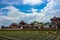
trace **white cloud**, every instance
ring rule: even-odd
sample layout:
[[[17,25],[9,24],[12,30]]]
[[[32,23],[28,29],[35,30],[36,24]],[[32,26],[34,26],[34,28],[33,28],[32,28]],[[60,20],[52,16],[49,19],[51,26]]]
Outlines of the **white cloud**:
[[[44,3],[47,1],[45,0],[1,0],[0,3],[0,4],[11,5],[18,5],[25,4],[36,5],[36,4],[39,5],[37,4],[41,5],[39,4]]]
[[[41,4],[42,2],[42,0],[23,0],[23,4],[28,4],[32,5]]]
[[[48,2],[49,2],[45,8],[41,10],[42,11],[40,12],[45,14],[45,17],[48,17],[46,19],[48,20],[54,17],[54,16],[59,17],[60,17],[60,9],[56,7],[59,7],[60,3],[60,0],[48,0]],[[57,5],[59,6],[56,6]]]
[[[12,22],[12,21],[5,18],[5,16],[0,16],[0,26],[9,26]]]
[[[22,4],[22,0],[3,0],[1,1],[0,2],[1,4],[10,5],[18,5]]]
[[[19,11],[18,9],[13,6],[7,6],[8,7],[2,8],[3,11],[4,9],[10,10],[8,12],[7,16],[1,16],[3,19],[10,20],[11,22],[16,22],[16,23],[19,22],[19,21],[24,20],[25,22],[29,23],[33,21],[36,20],[36,21],[40,21],[42,17],[43,18],[44,17],[44,14],[41,13],[37,13],[37,9],[34,9],[32,8],[31,11],[33,12],[31,14],[28,13],[27,15],[26,13],[22,12]],[[0,21],[2,21],[1,19]],[[3,23],[5,23],[4,21]],[[39,19],[37,20],[37,19]],[[33,20],[31,21],[31,20]],[[7,25],[8,25],[8,24]]]

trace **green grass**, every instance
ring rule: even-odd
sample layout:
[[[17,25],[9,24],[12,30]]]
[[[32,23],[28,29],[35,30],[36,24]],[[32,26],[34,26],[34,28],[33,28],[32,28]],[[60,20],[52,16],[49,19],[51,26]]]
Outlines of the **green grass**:
[[[30,40],[28,39],[35,40],[41,40],[51,35],[51,34],[54,35],[56,35],[59,37],[56,37],[57,40],[60,36],[59,36],[58,35],[60,35],[60,31],[59,34],[57,34],[56,31],[9,31],[5,30],[7,31],[1,31],[0,29],[0,35],[2,35],[15,38],[25,40]],[[52,37],[53,37],[54,36],[52,36]]]

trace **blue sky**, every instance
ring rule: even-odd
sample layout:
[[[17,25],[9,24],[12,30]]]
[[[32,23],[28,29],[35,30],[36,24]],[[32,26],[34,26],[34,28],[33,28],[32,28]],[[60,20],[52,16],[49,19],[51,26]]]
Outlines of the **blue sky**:
[[[0,26],[5,25],[3,26],[8,26],[12,23],[17,23],[21,21],[22,20],[28,23],[30,23],[34,21],[43,22],[50,22],[50,19],[54,17],[54,16],[59,17],[60,17],[60,0],[0,0]]]

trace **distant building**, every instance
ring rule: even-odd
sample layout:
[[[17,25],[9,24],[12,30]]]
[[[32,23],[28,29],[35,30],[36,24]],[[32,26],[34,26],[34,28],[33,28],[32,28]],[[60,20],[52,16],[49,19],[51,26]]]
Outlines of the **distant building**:
[[[5,26],[0,27],[3,29],[10,30],[16,30],[27,29],[39,29],[43,28],[43,27],[42,23],[34,22],[33,25],[34,23],[33,27],[31,24],[28,24],[23,21],[19,22],[17,25],[17,23],[13,23],[8,27],[3,27]]]
[[[52,23],[52,28],[56,28],[60,29],[60,23],[59,25],[60,21],[60,18],[59,17],[55,17],[51,19]]]
[[[13,23],[8,27],[11,28],[19,28],[19,25],[17,23]]]
[[[16,29],[19,30],[20,29],[19,25],[17,23],[13,23],[7,28],[9,29],[13,30],[11,29],[16,30]]]
[[[32,29],[33,27],[29,24],[28,24],[23,21],[22,20],[19,24],[20,28],[23,29]]]
[[[36,29],[40,29],[44,28],[43,23],[35,22],[34,25],[34,27],[32,28]]]
[[[4,29],[15,30],[26,29],[32,29],[33,27],[29,24],[28,24],[23,21],[19,22],[19,24],[15,23],[12,23],[9,27],[5,28],[7,27],[2,27],[2,29]]]

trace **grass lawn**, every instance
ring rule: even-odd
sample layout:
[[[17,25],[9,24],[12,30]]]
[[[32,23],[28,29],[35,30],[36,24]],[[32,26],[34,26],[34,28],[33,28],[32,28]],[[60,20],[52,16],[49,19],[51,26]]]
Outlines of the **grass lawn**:
[[[33,31],[9,31],[5,30],[7,31],[1,31],[0,29],[0,35],[1,35],[14,38],[24,40],[48,40],[46,39],[55,40],[60,40],[60,32],[58,30],[59,33],[57,35],[56,31],[35,31],[37,30]]]

